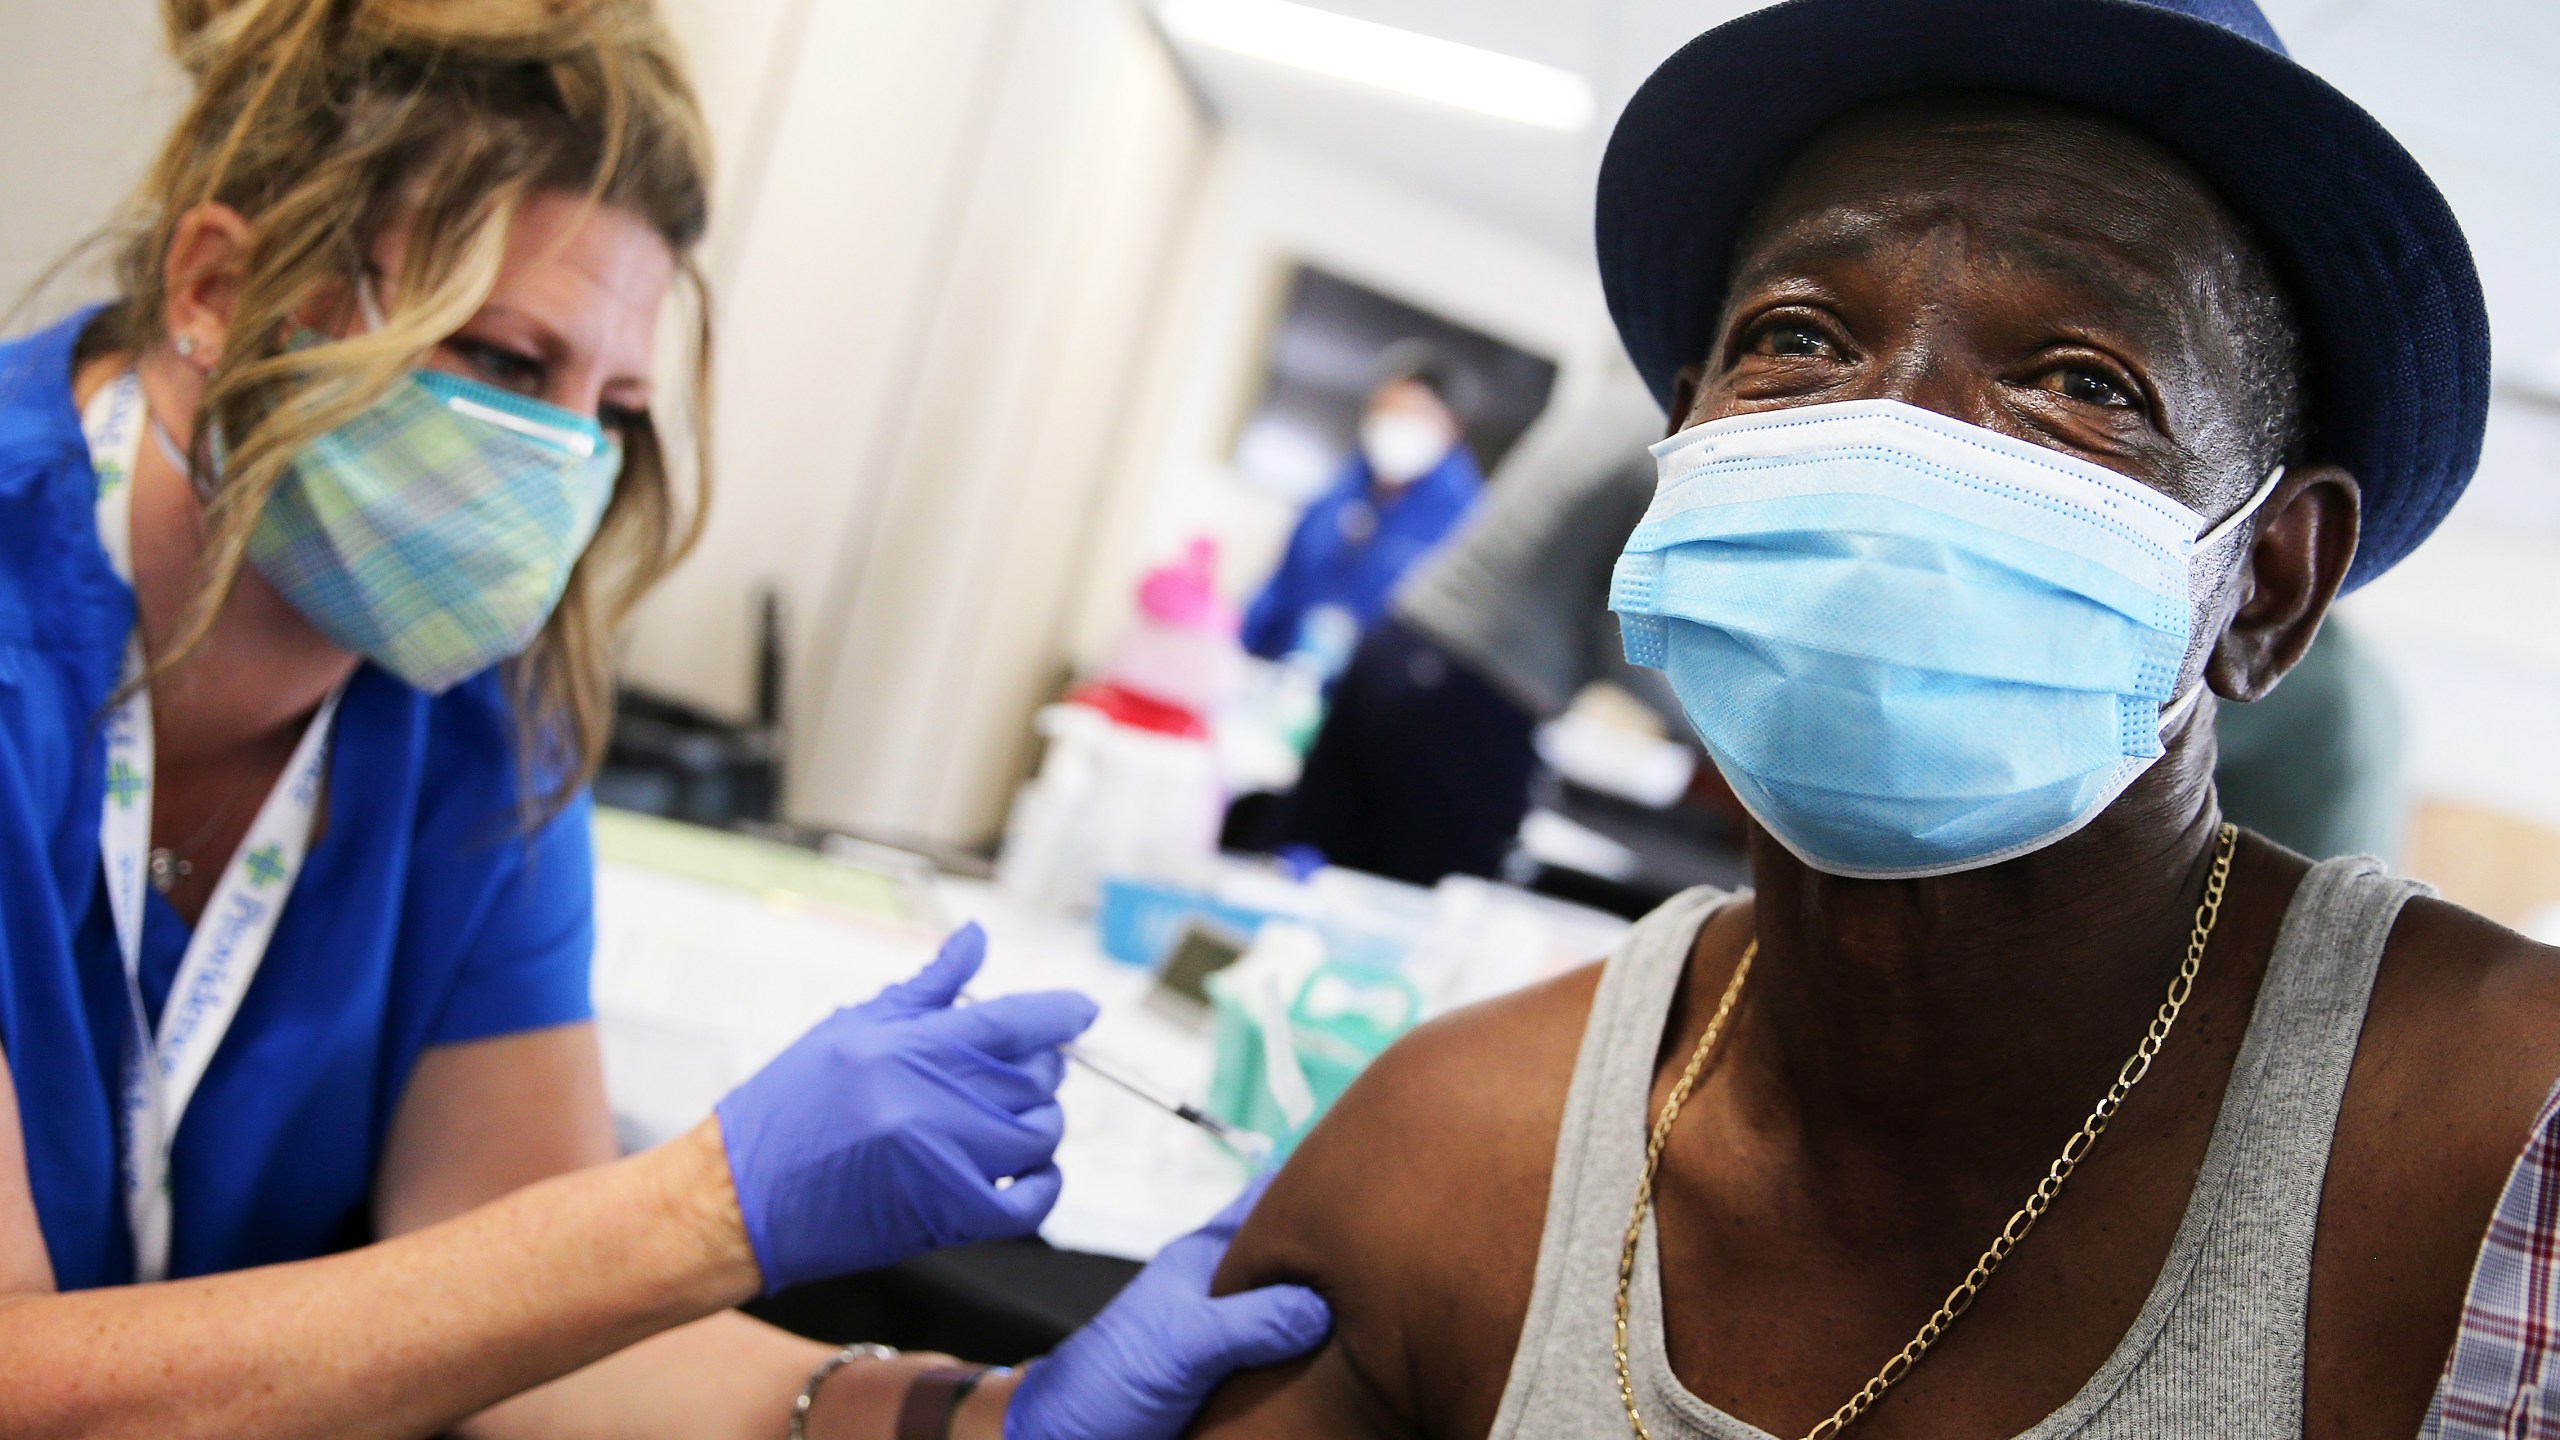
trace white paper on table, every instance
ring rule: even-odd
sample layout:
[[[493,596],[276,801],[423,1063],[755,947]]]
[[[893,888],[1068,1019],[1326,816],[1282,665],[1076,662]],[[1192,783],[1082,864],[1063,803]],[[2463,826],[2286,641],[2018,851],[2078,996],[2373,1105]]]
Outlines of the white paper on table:
[[[1144,1262],[1224,1209],[1250,1178],[1247,1166],[1202,1131],[1072,1066],[1060,1097],[1068,1118],[1068,1132],[1057,1158],[1065,1182],[1061,1198],[1040,1230],[1042,1238],[1060,1249],[1107,1255]]]

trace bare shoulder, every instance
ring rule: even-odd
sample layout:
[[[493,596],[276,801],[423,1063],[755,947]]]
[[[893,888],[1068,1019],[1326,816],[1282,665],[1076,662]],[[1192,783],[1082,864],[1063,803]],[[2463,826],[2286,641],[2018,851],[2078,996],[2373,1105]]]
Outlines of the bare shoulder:
[[[2429,896],[2409,901],[2391,935],[2375,987],[2356,1064],[2355,1086],[2368,1086],[2389,1108],[2364,1108],[2354,1118],[2404,1146],[2422,1146],[2495,1172],[2499,1184],[2525,1142],[2530,1125],[2560,1074],[2560,952],[2458,906]]]
[[[2455,1333],[2470,1275],[2493,1211],[2560,1070],[2560,953],[2443,900],[2418,897],[2405,906],[2388,943],[2339,1115],[2322,1204],[2314,1268],[2309,1392],[2316,1433],[2364,1434],[2355,1417],[2421,1415]]]
[[[1237,1238],[1217,1279],[1220,1293],[1281,1281],[1310,1285],[1335,1307],[1336,1337],[1318,1357],[1238,1382],[1214,1407],[1200,1434],[1302,1434],[1319,1422],[1345,1434],[1482,1434],[1489,1426],[1529,1300],[1558,1130],[1601,968],[1595,964],[1517,993],[1464,1009],[1419,1028],[1374,1062],[1298,1149]],[[1254,1420],[1286,1412],[1288,1423],[1265,1427]]]

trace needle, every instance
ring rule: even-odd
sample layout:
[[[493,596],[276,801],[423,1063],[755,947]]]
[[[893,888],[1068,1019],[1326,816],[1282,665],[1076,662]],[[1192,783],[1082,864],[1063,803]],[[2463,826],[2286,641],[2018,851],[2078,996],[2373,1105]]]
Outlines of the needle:
[[[1199,1128],[1230,1147],[1250,1164],[1259,1165],[1269,1158],[1274,1142],[1267,1136],[1228,1124],[1194,1105],[1181,1100],[1136,1077],[1113,1062],[1104,1061],[1082,1047],[1071,1043],[1059,1047],[1065,1058],[1117,1088]],[[978,1004],[977,996],[964,991],[957,998],[961,1004]]]
[[[1258,1164],[1268,1157],[1273,1144],[1268,1137],[1227,1124],[1194,1105],[1179,1100],[1097,1058],[1083,1048],[1072,1044],[1061,1047],[1064,1056],[1099,1078],[1203,1130],[1235,1150],[1250,1163]]]

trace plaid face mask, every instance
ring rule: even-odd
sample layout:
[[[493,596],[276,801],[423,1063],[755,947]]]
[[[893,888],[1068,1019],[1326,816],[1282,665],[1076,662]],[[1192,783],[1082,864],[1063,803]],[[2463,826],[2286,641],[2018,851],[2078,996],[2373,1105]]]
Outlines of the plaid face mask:
[[[445,372],[417,369],[392,387],[363,414],[305,447],[279,482],[248,542],[251,562],[335,644],[371,659],[421,690],[435,694],[529,647],[550,615],[611,497],[623,457],[618,443],[586,416]]]

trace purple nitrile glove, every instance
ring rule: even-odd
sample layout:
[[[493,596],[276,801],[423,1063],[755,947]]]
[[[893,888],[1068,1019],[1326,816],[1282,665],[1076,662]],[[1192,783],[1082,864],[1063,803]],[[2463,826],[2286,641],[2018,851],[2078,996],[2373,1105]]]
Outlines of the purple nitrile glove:
[[[1292,1359],[1323,1343],[1331,1327],[1331,1311],[1311,1289],[1281,1284],[1212,1300],[1209,1286],[1233,1236],[1270,1181],[1266,1174],[1208,1225],[1168,1247],[1090,1323],[1025,1371],[1004,1415],[1003,1440],[1174,1440],[1191,1421],[1214,1389],[1235,1372]]]
[[[973,922],[953,934],[923,971],[861,1005],[836,1011],[717,1104],[716,1113],[745,1227],[768,1293],[797,1283],[877,1267],[948,1245],[1031,1233],[1058,1198],[1061,1178],[1051,1158],[1064,1130],[1054,1095],[1064,1070],[1058,1047],[1086,1029],[1097,1015],[1093,1002],[1071,991],[1012,995],[957,1009],[953,1002],[984,960],[985,934]]]

